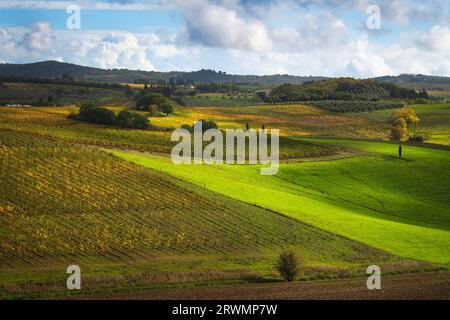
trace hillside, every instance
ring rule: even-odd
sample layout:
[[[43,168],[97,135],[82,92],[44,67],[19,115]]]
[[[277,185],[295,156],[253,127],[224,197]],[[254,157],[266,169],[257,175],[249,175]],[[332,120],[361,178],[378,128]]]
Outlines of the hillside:
[[[285,84],[276,87],[272,89],[266,101],[271,103],[304,102],[330,111],[339,112],[350,112],[398,108],[404,104],[398,99],[411,99],[428,98],[427,92],[397,86],[396,84],[371,80],[361,80],[350,78],[338,78],[305,83],[300,85]]]
[[[149,170],[120,159],[95,148],[67,142],[43,136],[11,130],[0,130],[0,297],[40,294],[68,294],[63,284],[66,266],[75,263],[83,269],[83,294],[101,292],[113,288],[118,292],[127,288],[171,286],[169,284],[199,281],[247,281],[264,277],[274,277],[272,270],[277,252],[286,244],[292,244],[301,250],[308,264],[304,277],[344,277],[374,261],[387,264],[403,261],[383,252],[320,230],[274,212],[233,200],[170,177],[158,171]],[[405,268],[417,268],[417,264],[405,264]]]
[[[448,264],[450,260],[450,217],[447,212],[450,201],[448,194],[450,183],[447,177],[450,172],[449,151],[409,146],[404,146],[404,156],[401,161],[395,156],[398,148],[396,144],[368,141],[311,139],[316,142],[342,146],[358,150],[362,153],[349,158],[332,161],[319,161],[281,164],[278,174],[274,176],[260,176],[258,166],[240,166],[212,165],[196,166],[188,170],[173,164],[168,157],[122,152],[113,152],[118,156],[148,168],[159,169],[172,175],[205,187],[210,190],[232,198],[265,207],[311,225],[349,238],[400,256],[426,261]]]
[[[300,84],[313,81],[325,80],[330,78],[319,76],[297,76],[285,74],[269,75],[260,76],[252,75],[238,75],[228,74],[224,72],[204,69],[190,72],[182,72],[176,71],[166,72],[120,69],[104,69],[82,66],[74,64],[55,61],[45,61],[27,64],[0,64],[0,82],[5,78],[8,80],[22,78],[76,78],[80,80],[101,82],[130,83],[137,81],[142,83],[147,82],[155,82],[164,81],[169,82],[170,80],[193,81],[199,83],[225,83],[269,85],[269,86],[285,84]],[[402,86],[416,89],[437,90],[450,89],[450,77],[433,76],[408,74],[402,74],[398,76],[385,76],[372,78],[371,80],[388,83],[392,83]]]
[[[384,82],[393,83],[401,86],[418,89],[429,90],[435,90],[439,91],[450,90],[450,77],[438,76],[431,76],[419,74],[402,74],[398,76],[386,76],[373,78],[373,80]]]
[[[287,75],[269,75],[265,76],[243,75],[233,75],[211,70],[202,70],[190,72],[161,72],[123,69],[111,69],[107,70],[54,61],[45,61],[28,64],[0,64],[0,81],[6,78],[6,80],[25,78],[75,78],[83,80],[102,82],[128,83],[139,82],[155,82],[164,81],[169,82],[171,78],[175,80],[190,81],[208,83],[230,83],[247,84],[256,83],[266,85],[275,85],[285,83],[294,83],[299,84],[308,81],[326,79],[323,77],[303,77]]]

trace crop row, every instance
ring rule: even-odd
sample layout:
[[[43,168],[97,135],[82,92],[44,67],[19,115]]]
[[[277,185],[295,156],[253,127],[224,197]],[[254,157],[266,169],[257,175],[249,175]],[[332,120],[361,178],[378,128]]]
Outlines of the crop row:
[[[283,245],[289,242],[311,242],[316,235],[313,231],[301,232],[305,226],[283,217],[251,206],[236,203],[171,179],[157,172],[148,170],[118,159],[94,148],[78,145],[16,131],[0,130],[0,261],[1,265],[14,265],[52,259],[62,259],[69,256],[100,256],[114,261],[138,256],[147,257],[162,254],[233,253]]]

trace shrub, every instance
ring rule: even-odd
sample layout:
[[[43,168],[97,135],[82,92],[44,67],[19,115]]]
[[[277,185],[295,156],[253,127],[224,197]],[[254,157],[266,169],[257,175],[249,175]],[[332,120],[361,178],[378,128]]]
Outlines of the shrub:
[[[409,137],[409,140],[415,142],[419,142],[421,143],[426,141],[430,139],[431,139],[432,135],[430,132],[426,131],[420,131],[422,132],[418,132],[416,136],[412,137]]]
[[[95,105],[91,103],[83,104],[80,108],[79,118],[85,121],[103,124],[107,124],[114,125],[116,122],[116,117],[114,112],[105,108],[100,108]]]
[[[156,116],[158,113],[159,112],[158,107],[157,105],[149,105],[147,108],[147,110],[151,116]]]
[[[145,129],[149,127],[149,122],[148,118],[143,115],[142,115],[138,113],[124,110],[119,113],[117,117],[117,121],[118,125],[127,128]]]
[[[277,264],[277,269],[280,274],[285,280],[290,282],[295,280],[300,270],[300,265],[301,261],[300,257],[297,252],[293,247],[290,247],[283,249],[279,256]]]

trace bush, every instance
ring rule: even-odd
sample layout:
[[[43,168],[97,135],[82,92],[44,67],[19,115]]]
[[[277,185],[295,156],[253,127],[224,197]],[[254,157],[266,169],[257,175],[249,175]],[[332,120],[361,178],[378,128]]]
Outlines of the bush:
[[[147,110],[151,116],[155,116],[158,115],[159,109],[158,111],[158,106],[156,105],[149,105],[147,108]]]
[[[301,260],[296,250],[292,247],[284,248],[280,255],[277,264],[277,269],[280,274],[285,280],[290,282],[295,280],[299,273]]]
[[[426,131],[420,131],[422,132],[418,132],[416,136],[413,137],[409,137],[409,141],[417,142],[422,143],[430,139],[431,139],[432,135],[430,132]]]
[[[118,114],[117,118],[117,122],[119,126],[126,128],[144,129],[148,128],[149,124],[149,122],[148,118],[143,115],[139,114],[139,113],[123,110]]]
[[[122,111],[116,116],[114,112],[108,109],[98,107],[91,103],[81,105],[79,114],[69,114],[67,118],[75,120],[79,120],[96,123],[113,125],[117,125],[125,128],[146,129],[149,127],[149,121],[147,117],[138,113],[134,112],[126,111],[127,110]]]
[[[166,114],[167,116],[171,113],[173,113],[173,106],[169,103],[165,102],[167,103],[163,103],[159,105],[158,104],[158,109],[162,112]]]
[[[103,124],[115,125],[116,121],[116,117],[114,112],[105,108],[101,108],[91,103],[81,105],[79,116],[80,119],[85,121]]]

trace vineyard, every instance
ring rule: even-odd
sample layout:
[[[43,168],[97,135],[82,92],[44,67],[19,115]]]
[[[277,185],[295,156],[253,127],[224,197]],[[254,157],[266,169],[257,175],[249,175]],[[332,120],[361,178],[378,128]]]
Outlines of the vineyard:
[[[241,257],[241,269],[249,268],[242,256],[259,255],[264,262],[286,244],[293,244],[300,248],[311,264],[343,264],[354,267],[367,260],[387,261],[393,258],[387,254],[319,230],[273,212],[226,198],[201,188],[119,159],[95,148],[28,133],[1,129],[0,134],[0,269],[5,279],[11,271],[33,267],[33,273],[28,276],[21,275],[22,282],[39,276],[39,268],[51,269],[77,260],[84,265],[92,263],[125,264],[135,261],[148,261],[178,256],[201,260],[204,256]],[[176,259],[168,265],[173,269],[179,263]],[[15,291],[6,285],[0,290]],[[227,268],[226,259],[219,268]],[[198,277],[208,278],[203,274]]]
[[[0,108],[0,116],[2,120],[0,128],[38,134],[60,139],[72,143],[80,143],[111,148],[127,149],[165,154],[170,154],[172,147],[177,143],[170,140],[171,132],[166,130],[162,131],[150,130],[132,130],[98,124],[93,124],[67,119],[66,115],[75,110],[75,108],[29,108],[25,110],[18,108]],[[325,146],[292,139],[285,137],[280,137],[280,158],[285,159],[312,158],[323,156],[329,156],[340,152],[339,148]],[[191,117],[184,114],[174,119],[160,118],[157,126],[167,126],[174,125],[173,129],[178,128],[183,123],[194,122],[209,114],[205,112],[210,108],[206,108],[200,113],[194,113]],[[156,122],[152,117],[152,123]],[[258,118],[253,117],[253,121]],[[285,133],[282,129],[281,134]]]
[[[324,109],[328,111],[341,113],[346,112],[352,112],[375,111],[380,110],[400,108],[404,106],[404,104],[400,102],[384,101],[386,102],[378,101],[364,101],[346,100],[348,101],[340,100],[325,100],[321,101],[310,101],[306,102],[306,104]]]

